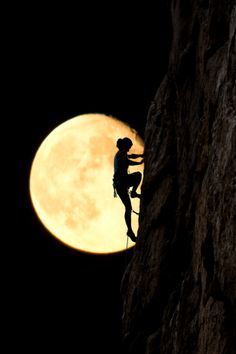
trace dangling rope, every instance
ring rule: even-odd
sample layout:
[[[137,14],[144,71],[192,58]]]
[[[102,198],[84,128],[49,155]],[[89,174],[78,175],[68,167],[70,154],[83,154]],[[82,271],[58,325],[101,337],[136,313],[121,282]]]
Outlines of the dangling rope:
[[[128,240],[129,236],[127,235],[126,247],[126,251],[128,248]]]

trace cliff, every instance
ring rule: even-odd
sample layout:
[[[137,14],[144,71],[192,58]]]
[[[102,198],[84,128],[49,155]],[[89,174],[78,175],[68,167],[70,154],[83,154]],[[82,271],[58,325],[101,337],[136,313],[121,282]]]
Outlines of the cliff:
[[[124,352],[135,354],[178,353],[185,354],[197,353],[207,354],[235,353],[236,295],[236,146],[236,45],[235,41],[236,13],[235,0],[172,0],[171,7],[173,36],[167,73],[162,82],[150,107],[147,120],[145,135],[145,165],[140,212],[138,239],[132,259],[127,268],[122,283],[123,309],[123,330]]]

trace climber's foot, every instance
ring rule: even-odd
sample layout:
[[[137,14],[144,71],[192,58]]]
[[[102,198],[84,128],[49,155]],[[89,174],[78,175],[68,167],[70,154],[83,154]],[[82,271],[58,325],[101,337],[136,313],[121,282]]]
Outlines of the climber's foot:
[[[137,238],[132,230],[128,230],[127,232],[127,236],[134,242],[136,242]]]
[[[132,199],[133,198],[140,198],[141,196],[141,194],[139,194],[135,191],[131,191],[130,195]]]

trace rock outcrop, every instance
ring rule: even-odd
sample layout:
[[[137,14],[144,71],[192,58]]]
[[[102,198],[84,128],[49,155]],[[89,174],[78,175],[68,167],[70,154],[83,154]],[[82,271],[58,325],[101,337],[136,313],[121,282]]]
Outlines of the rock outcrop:
[[[123,326],[124,352],[135,354],[145,354],[168,353],[189,354],[193,353],[206,354],[235,353],[236,299],[236,43],[236,0],[171,0],[173,37],[168,70],[149,109],[145,135],[145,167],[140,210],[140,223],[137,242],[132,259],[128,266],[122,282],[123,310]]]

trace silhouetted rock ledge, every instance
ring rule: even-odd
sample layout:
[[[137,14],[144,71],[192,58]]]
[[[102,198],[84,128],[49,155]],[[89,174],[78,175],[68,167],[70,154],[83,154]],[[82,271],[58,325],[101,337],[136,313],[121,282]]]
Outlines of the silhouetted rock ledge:
[[[124,275],[121,288],[123,300],[123,329],[124,353],[141,354],[171,353],[186,354],[196,353],[203,354],[235,354],[236,296],[236,146],[236,47],[235,38],[236,16],[235,0],[196,0],[190,1],[176,0],[171,2],[173,36],[168,69],[149,110],[145,134],[145,167],[140,210],[140,224],[137,241],[132,259]]]

